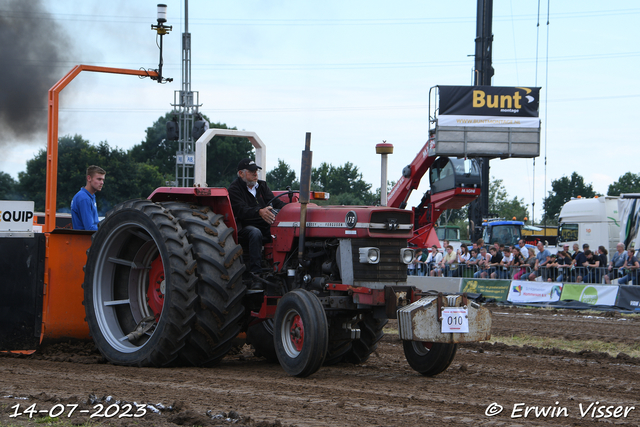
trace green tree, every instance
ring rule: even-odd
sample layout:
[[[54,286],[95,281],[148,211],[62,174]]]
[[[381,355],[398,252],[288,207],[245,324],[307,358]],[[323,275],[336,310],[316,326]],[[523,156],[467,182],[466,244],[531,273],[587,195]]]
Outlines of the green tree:
[[[524,218],[529,218],[528,209],[523,199],[517,199],[517,196],[512,199],[507,200],[500,206],[500,216],[510,220],[514,218],[519,221],[524,221]]]
[[[467,218],[462,217],[454,221],[452,225],[454,225],[460,227],[460,239],[463,241],[467,241],[469,238],[469,222]],[[462,209],[459,210],[467,209],[466,208],[466,207]]]
[[[209,143],[207,149],[207,183],[209,187],[227,187],[237,177],[237,165],[241,159],[249,157],[254,158],[252,143],[245,138],[216,136]],[[154,122],[152,126],[147,128],[145,140],[131,148],[130,153],[135,162],[148,164],[156,167],[168,182],[175,179],[176,163],[176,153],[178,149],[178,141],[166,141],[166,123],[174,118],[177,114],[169,112]],[[221,123],[212,123],[204,114],[202,118],[210,123],[210,128],[227,129],[236,130]]]
[[[501,217],[500,213],[499,215],[500,206],[507,200],[508,194],[503,184],[503,180],[492,177],[489,186],[489,205],[488,209],[491,216]]]
[[[333,167],[333,166],[328,163],[324,162],[317,168],[312,168],[311,185],[311,190],[320,190],[329,192],[329,189],[325,187],[327,186],[330,180],[329,175]]]
[[[371,198],[366,197],[366,200],[361,196],[354,193],[342,193],[338,194],[330,193],[330,199],[328,205],[373,205],[380,204],[372,201],[373,194]]]
[[[329,192],[331,196],[330,204],[369,205],[373,205],[378,203],[379,199],[379,194],[376,201],[376,193],[371,192],[372,185],[366,182],[362,178],[362,173],[358,172],[358,167],[349,162],[337,167],[324,162],[318,168],[312,168],[312,188]]]
[[[598,195],[593,189],[591,184],[585,184],[583,177],[574,171],[570,177],[564,176],[556,180],[552,181],[552,191],[549,191],[548,196],[543,200],[544,216],[545,220],[555,221],[563,205],[573,197],[580,196],[590,198]]]
[[[381,195],[381,188],[379,187],[374,191],[376,192],[371,192],[364,197],[364,201],[365,201],[364,205],[376,206],[380,205]],[[395,185],[397,181],[387,181],[387,197]]]
[[[166,123],[172,120],[175,115],[171,113],[167,113],[154,122],[152,126],[145,129],[146,137],[144,141],[132,147],[129,151],[134,161],[151,165],[156,166],[160,172],[164,175],[167,180],[171,180],[175,178],[175,156],[178,149],[178,142],[166,140]]]
[[[96,197],[99,213],[102,215],[119,202],[135,198],[147,197],[155,188],[164,185],[164,179],[155,166],[136,163],[128,153],[118,148],[112,148],[104,141],[95,146],[78,135],[73,136],[65,136],[59,139],[58,148],[57,206],[58,212],[69,212],[71,199],[86,184],[86,168],[94,163],[107,171],[104,188]],[[41,149],[34,158],[27,161],[26,172],[20,172],[18,187],[25,199],[35,201],[35,210],[44,211],[46,184],[46,150]]]
[[[528,210],[524,201],[524,199],[517,199],[517,196],[510,200],[506,189],[503,184],[503,180],[492,177],[489,187],[489,212],[493,213],[499,217],[510,220],[514,217],[518,220],[522,220],[526,217],[528,217]]]
[[[65,136],[59,139],[58,146],[57,207],[59,211],[68,212],[70,203],[73,196],[86,182],[85,176],[86,168],[90,165],[98,163],[96,149],[79,135],[72,136]],[[18,185],[20,192],[24,195],[26,200],[31,200],[35,202],[35,209],[43,212],[45,207],[47,154],[46,149],[41,149],[33,158],[27,161],[25,171],[18,174]]]
[[[619,177],[619,179],[608,187],[607,195],[612,196],[618,196],[624,193],[640,193],[640,174],[635,174],[631,172],[628,172],[623,175]]]
[[[135,198],[146,198],[157,188],[165,185],[164,177],[159,172],[157,167],[143,163],[136,163],[129,153],[117,148],[112,148],[105,142],[100,142],[96,148],[99,165],[106,170],[105,186],[100,194],[101,203],[98,203],[99,212],[105,213],[115,205],[123,201]],[[83,180],[86,173],[83,169]]]
[[[468,217],[468,205],[466,205],[459,209],[448,209],[444,211],[441,215],[439,220],[440,224],[445,225],[451,223],[458,225],[457,223],[461,221],[466,221]]]
[[[291,189],[295,190],[299,190],[300,186],[299,182],[296,178],[296,174],[285,161],[278,159],[278,166],[266,173],[266,180],[270,189],[275,190],[285,190],[287,186],[291,186]]]
[[[371,185],[362,180],[362,175],[356,166],[349,162],[342,166],[336,167],[324,161],[318,168],[312,168],[311,191],[322,191],[330,193],[330,200],[326,202],[322,201],[315,202],[323,205],[378,205],[380,198],[380,188],[374,194],[370,191]],[[271,190],[284,190],[289,184],[295,191],[301,187],[295,173],[287,163],[280,159],[277,166],[266,174],[267,181]]]
[[[23,200],[18,193],[17,183],[10,174],[4,172],[0,172],[0,200]]]

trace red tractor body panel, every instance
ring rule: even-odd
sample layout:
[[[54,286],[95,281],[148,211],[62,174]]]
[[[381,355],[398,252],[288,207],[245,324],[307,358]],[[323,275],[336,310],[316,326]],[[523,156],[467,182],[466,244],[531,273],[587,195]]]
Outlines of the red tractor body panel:
[[[413,235],[413,215],[411,211],[385,207],[359,206],[319,206],[310,202],[307,209],[307,221],[305,237],[308,241],[332,238],[347,238],[351,239],[380,238],[410,239]],[[279,271],[284,263],[285,258],[297,245],[300,229],[300,212],[301,204],[292,202],[281,209],[271,227],[273,256],[273,260]],[[346,225],[349,217],[350,224]],[[394,229],[395,226],[403,227]]]
[[[224,221],[227,226],[234,229],[234,240],[238,243],[237,232],[237,228],[227,189],[223,188],[195,187],[159,187],[147,198],[155,202],[179,201],[181,202],[192,203],[196,205],[209,207],[215,212],[224,215]]]

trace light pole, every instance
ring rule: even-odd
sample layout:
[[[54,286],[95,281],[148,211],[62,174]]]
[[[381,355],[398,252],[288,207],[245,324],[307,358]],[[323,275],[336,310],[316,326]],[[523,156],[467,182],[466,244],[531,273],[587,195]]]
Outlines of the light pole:
[[[157,25],[152,24],[151,29],[156,31],[160,38],[159,43],[159,67],[157,71],[158,77],[151,77],[159,83],[171,82],[174,79],[170,78],[165,79],[162,77],[163,55],[163,36],[168,33],[172,30],[172,26],[166,26],[163,24],[167,21],[166,16],[167,5],[163,4],[157,4]]]

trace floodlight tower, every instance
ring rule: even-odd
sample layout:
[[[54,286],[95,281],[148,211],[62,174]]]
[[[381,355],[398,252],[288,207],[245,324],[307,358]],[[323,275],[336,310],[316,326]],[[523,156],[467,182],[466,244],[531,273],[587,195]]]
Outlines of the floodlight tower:
[[[475,45],[475,59],[474,82],[474,86],[491,86],[491,79],[494,74],[494,69],[492,65],[492,43],[493,39],[492,28],[492,22],[493,0],[477,0],[477,21]],[[482,237],[482,221],[490,216],[489,209],[490,157],[483,157],[480,159],[482,176],[481,193],[479,198],[470,203],[468,212],[470,224],[469,231],[469,237],[472,242]]]
[[[172,105],[178,121],[179,134],[178,143],[178,150],[176,153],[176,186],[181,187],[189,187],[193,185],[194,181],[195,149],[195,143],[192,132],[196,118],[199,118],[199,92],[191,90],[191,35],[188,29],[188,0],[185,0],[185,28],[182,37],[182,83],[181,90],[174,92],[174,101]]]

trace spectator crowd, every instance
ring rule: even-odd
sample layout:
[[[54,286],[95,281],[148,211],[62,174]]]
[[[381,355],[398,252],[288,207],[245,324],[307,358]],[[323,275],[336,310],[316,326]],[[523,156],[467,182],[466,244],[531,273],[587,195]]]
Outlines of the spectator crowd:
[[[447,240],[443,241],[443,252],[435,245],[428,249],[417,249],[413,260],[408,267],[408,274],[416,276],[451,277],[465,277],[560,282],[607,284],[639,284],[640,265],[639,261],[640,251],[636,254],[633,247],[626,249],[623,243],[618,243],[616,252],[609,257],[607,249],[602,245],[592,251],[588,244],[584,244],[581,251],[578,244],[573,244],[573,251],[569,251],[569,245],[565,245],[553,254],[539,242],[536,248],[526,244],[522,238],[515,246],[507,246],[498,243],[486,248],[482,238],[469,247],[463,244],[459,250],[455,250]]]

